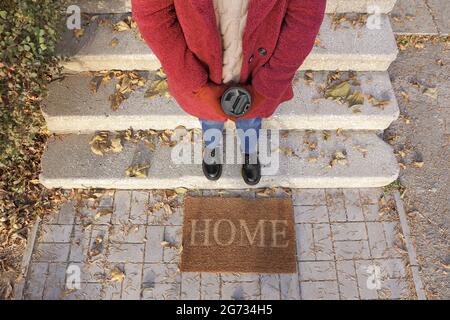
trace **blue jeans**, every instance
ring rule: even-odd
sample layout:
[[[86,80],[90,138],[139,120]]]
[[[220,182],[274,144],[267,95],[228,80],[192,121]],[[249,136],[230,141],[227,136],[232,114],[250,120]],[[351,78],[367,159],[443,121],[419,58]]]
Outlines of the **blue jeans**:
[[[262,124],[262,118],[255,118],[253,119],[238,119],[236,122],[236,127],[237,131],[241,144],[241,151],[247,154],[257,153],[258,149],[259,132],[261,128]],[[200,119],[201,125],[202,125],[203,137],[205,145],[208,149],[213,149],[218,146],[221,142],[222,136],[222,132],[224,128],[224,122],[220,122]]]

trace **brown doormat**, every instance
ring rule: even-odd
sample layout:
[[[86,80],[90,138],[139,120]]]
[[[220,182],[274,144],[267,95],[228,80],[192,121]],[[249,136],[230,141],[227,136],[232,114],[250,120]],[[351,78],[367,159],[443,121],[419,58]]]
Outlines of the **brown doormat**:
[[[232,198],[201,198],[187,197],[184,202],[183,245],[180,270],[184,272],[222,272],[245,273],[297,273],[296,256],[296,241],[294,225],[293,208],[291,199],[254,199]]]

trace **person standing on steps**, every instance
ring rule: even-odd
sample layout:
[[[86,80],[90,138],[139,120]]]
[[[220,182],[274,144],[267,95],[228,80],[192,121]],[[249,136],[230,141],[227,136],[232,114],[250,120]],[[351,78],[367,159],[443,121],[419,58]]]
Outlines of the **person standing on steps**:
[[[258,158],[258,140],[262,119],[270,117],[281,103],[293,98],[292,81],[298,69],[312,50],[324,16],[326,0],[132,0],[132,8],[133,16],[144,39],[159,59],[167,77],[170,93],[186,112],[200,119],[204,135],[205,153],[203,164],[203,171],[209,180],[218,180],[223,172],[218,150],[221,139],[215,139],[208,131],[223,131],[225,121],[230,120],[235,121],[245,160],[242,169],[242,175],[245,182],[250,185],[257,185],[261,178],[261,168]],[[244,97],[245,103],[249,108],[246,113],[235,115],[224,111],[222,97],[230,87],[244,89],[236,91],[239,97]]]

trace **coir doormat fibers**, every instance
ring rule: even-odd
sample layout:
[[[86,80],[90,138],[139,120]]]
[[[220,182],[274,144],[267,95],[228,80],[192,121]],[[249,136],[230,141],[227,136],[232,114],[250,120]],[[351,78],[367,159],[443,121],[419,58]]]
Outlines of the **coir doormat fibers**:
[[[187,197],[184,202],[183,245],[180,270],[184,272],[222,272],[245,273],[296,273],[296,242],[293,212],[293,207],[291,199],[260,199]]]

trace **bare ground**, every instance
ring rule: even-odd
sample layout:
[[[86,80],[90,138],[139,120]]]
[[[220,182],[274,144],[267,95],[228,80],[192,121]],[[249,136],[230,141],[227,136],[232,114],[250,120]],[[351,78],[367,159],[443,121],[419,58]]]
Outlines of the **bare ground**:
[[[450,299],[450,244],[449,237],[450,213],[450,46],[443,41],[439,43],[427,43],[423,49],[410,48],[400,53],[398,59],[394,62],[389,71],[401,110],[402,117],[386,131],[385,137],[394,147],[403,169],[399,180],[406,189],[404,200],[421,267],[421,274],[429,299]]]

